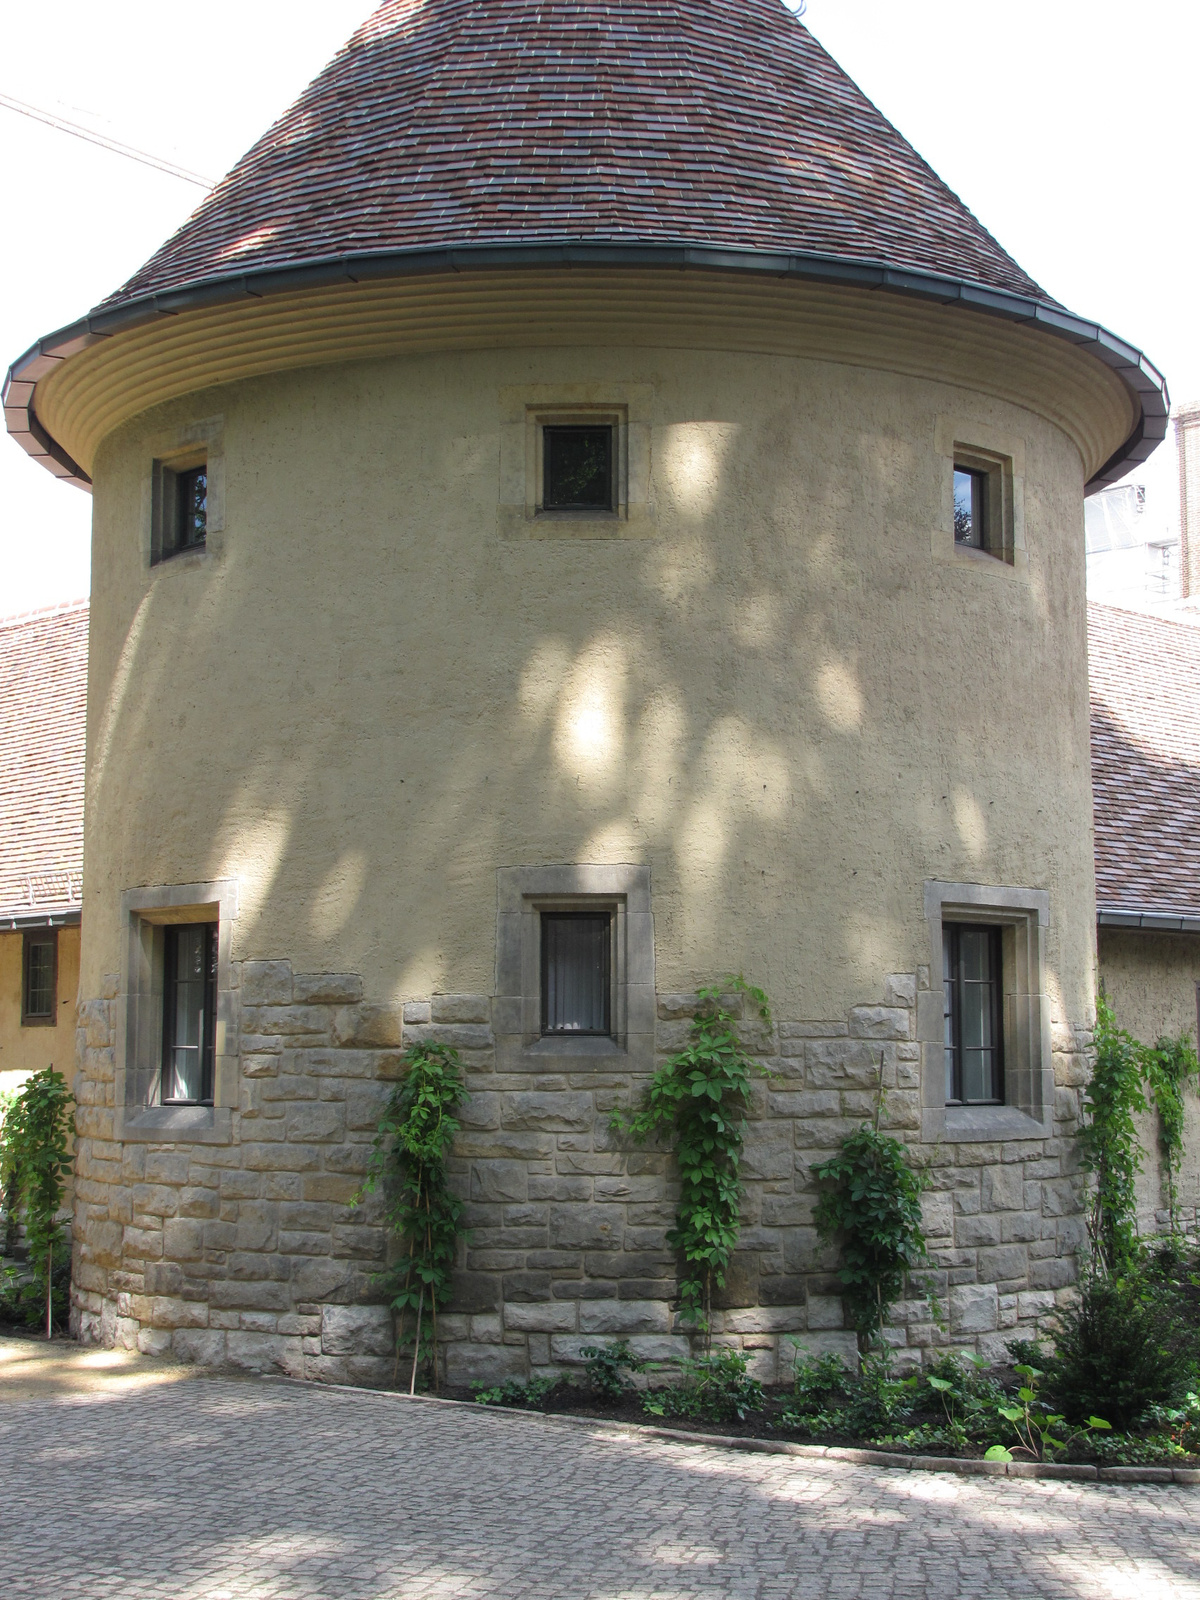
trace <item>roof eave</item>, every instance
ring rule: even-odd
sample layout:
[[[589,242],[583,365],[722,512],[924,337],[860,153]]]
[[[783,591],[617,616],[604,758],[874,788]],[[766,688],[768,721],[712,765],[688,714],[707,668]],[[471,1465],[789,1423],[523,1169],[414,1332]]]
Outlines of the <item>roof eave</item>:
[[[1151,933],[1178,932],[1200,934],[1200,908],[1187,911],[1106,905],[1097,905],[1097,925],[1102,927]]]
[[[39,422],[35,405],[36,384],[80,351],[130,329],[196,309],[304,289],[404,275],[553,266],[660,267],[664,269],[751,273],[843,285],[929,300],[1028,325],[1083,348],[1117,373],[1136,404],[1138,421],[1120,447],[1088,481],[1084,493],[1092,493],[1120,479],[1148,456],[1167,433],[1169,402],[1166,381],[1142,353],[1099,326],[1047,302],[963,280],[876,262],[801,253],[768,252],[702,245],[565,240],[521,244],[468,246],[429,250],[347,254],[206,279],[173,291],[145,296],[106,310],[102,309],[40,340],[9,367],[3,393],[6,428],[27,453],[57,477],[90,491],[92,479]]]

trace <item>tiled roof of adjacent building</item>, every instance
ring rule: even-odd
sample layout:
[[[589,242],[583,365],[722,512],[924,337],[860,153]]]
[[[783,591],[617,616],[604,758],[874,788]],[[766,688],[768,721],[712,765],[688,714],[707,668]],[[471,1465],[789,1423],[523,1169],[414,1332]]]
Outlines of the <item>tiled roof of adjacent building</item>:
[[[1200,627],[1092,604],[1088,612],[1097,899],[1100,910],[1200,917]]]
[[[0,921],[79,910],[82,887],[86,693],[89,608],[86,601],[0,620]]]
[[[212,279],[353,254],[561,242],[682,244],[752,251],[807,253],[912,269],[1042,299],[1047,298],[779,0],[386,0],[280,121],[247,154],[192,217],[106,305],[110,306]]]

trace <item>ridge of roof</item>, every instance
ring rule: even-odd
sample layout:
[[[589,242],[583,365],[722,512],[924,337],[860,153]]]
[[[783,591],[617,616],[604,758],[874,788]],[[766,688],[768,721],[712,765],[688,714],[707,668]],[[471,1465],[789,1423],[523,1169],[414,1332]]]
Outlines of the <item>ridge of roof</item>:
[[[90,597],[84,597],[22,612],[0,615],[0,629],[23,626],[36,622],[67,615],[90,608]]]

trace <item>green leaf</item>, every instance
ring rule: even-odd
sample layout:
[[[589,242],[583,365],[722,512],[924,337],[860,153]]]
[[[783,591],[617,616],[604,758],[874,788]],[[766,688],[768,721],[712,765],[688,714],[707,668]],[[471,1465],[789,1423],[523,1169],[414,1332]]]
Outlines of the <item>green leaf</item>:
[[[1022,1421],[1025,1414],[1021,1408],[1004,1406],[998,1407],[999,1414],[1010,1422],[1015,1423]]]
[[[997,1444],[989,1447],[984,1456],[984,1460],[1009,1463],[1013,1461],[1014,1457],[1009,1449],[1002,1445]]]
[[[930,1387],[939,1392],[948,1392],[952,1391],[954,1386],[950,1381],[933,1376],[928,1376],[927,1381]]]
[[[1091,1415],[1087,1420],[1087,1426],[1094,1430],[1111,1431],[1112,1425],[1105,1420]]]

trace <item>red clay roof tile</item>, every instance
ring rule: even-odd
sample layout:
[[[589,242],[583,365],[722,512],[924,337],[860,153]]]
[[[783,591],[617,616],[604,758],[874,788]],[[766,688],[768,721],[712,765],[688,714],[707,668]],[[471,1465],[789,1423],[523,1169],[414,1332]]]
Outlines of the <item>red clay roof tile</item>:
[[[1100,908],[1200,915],[1200,628],[1093,604],[1088,607],[1091,728],[1097,898]]]
[[[86,601],[0,621],[0,918],[80,909],[82,883],[86,697],[89,607]]]
[[[356,252],[398,252],[467,245],[650,242],[814,254],[914,269],[1048,299],[778,0],[386,0],[288,112],[246,155],[186,224],[105,306],[223,276]]]

